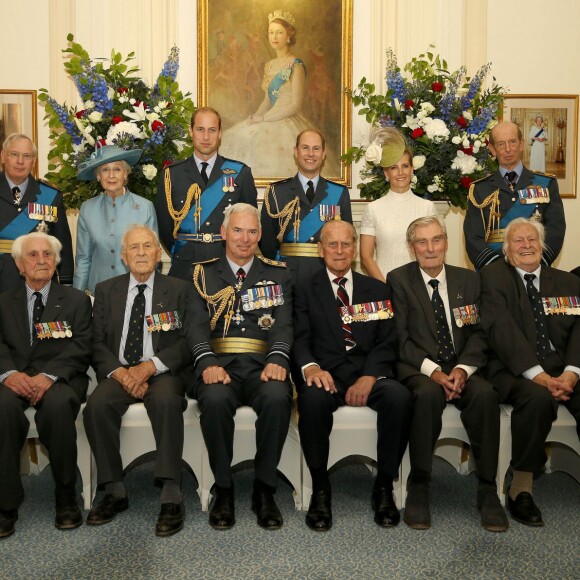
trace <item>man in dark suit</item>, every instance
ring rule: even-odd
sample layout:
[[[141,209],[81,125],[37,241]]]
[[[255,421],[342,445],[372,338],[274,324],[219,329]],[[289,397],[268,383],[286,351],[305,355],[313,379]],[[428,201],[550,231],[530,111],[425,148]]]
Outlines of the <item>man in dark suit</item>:
[[[559,403],[565,404],[575,418],[580,437],[580,390],[577,383],[580,372],[580,280],[572,274],[542,265],[542,257],[545,241],[545,231],[543,225],[535,221],[521,218],[512,221],[507,227],[503,249],[506,261],[497,262],[482,271],[482,322],[491,350],[488,371],[501,402],[514,405],[511,417],[513,478],[508,494],[508,507],[514,519],[529,526],[543,526],[542,516],[532,497],[533,475],[542,470],[546,460],[544,444],[556,416]]]
[[[406,449],[411,412],[411,397],[406,389],[394,380],[396,355],[396,331],[390,303],[390,292],[384,283],[351,271],[351,265],[356,253],[356,230],[347,221],[332,221],[323,226],[318,246],[325,268],[314,275],[311,280],[297,285],[295,298],[294,375],[298,393],[299,427],[302,447],[313,481],[313,492],[305,523],[315,531],[328,531],[332,525],[331,488],[327,470],[330,435],[333,423],[333,412],[341,405],[368,406],[377,412],[377,457],[378,471],[372,495],[375,522],[382,527],[396,526],[401,519],[392,494],[394,478],[398,477],[400,462]]]
[[[399,337],[399,361],[397,365],[397,376],[412,392],[414,408],[410,439],[410,455],[411,467],[404,517],[405,523],[415,529],[428,529],[431,524],[429,497],[433,452],[442,427],[441,417],[447,403],[452,403],[460,410],[462,421],[468,434],[476,465],[478,479],[477,504],[483,528],[497,532],[508,530],[508,521],[497,494],[496,479],[499,442],[499,400],[492,386],[477,374],[486,363],[486,343],[479,321],[480,282],[478,274],[466,269],[446,265],[444,261],[448,245],[445,225],[436,215],[414,220],[407,229],[407,243],[416,260],[390,272],[388,282],[394,290],[395,319]]]
[[[12,254],[20,274],[24,277],[25,286],[0,294],[0,442],[0,538],[13,534],[18,515],[18,508],[24,496],[20,475],[20,454],[30,426],[24,411],[31,406],[36,409],[35,421],[41,441],[48,450],[51,467],[55,483],[56,513],[55,526],[59,529],[76,528],[82,524],[82,515],[77,503],[75,487],[77,464],[76,430],[75,423],[81,404],[85,400],[88,383],[86,372],[89,364],[91,332],[91,307],[89,298],[78,290],[62,286],[52,280],[60,258],[61,243],[55,238],[37,231],[17,238],[12,246]]]
[[[295,282],[302,281],[308,278],[314,273],[324,268],[324,264],[318,253],[317,245],[322,227],[326,221],[339,219],[352,223],[352,216],[349,192],[345,187],[324,179],[320,174],[326,156],[324,136],[318,130],[308,129],[301,132],[297,137],[294,154],[299,170],[295,176],[273,184],[265,195],[261,219],[263,231],[260,247],[263,254],[268,258],[284,260],[288,265]]]
[[[61,260],[57,268],[60,283],[72,285],[74,265],[71,236],[61,193],[45,182],[36,180],[31,173],[33,169],[37,154],[36,146],[25,134],[14,133],[5,140],[0,155],[4,170],[0,175],[0,293],[10,289],[23,286],[23,281],[10,254],[13,241],[18,237],[36,230],[51,234],[58,238],[62,245]]]
[[[566,226],[563,206],[555,176],[530,170],[523,166],[522,161],[524,142],[521,130],[515,123],[504,121],[499,123],[491,130],[489,148],[491,152],[497,159],[499,166],[497,171],[472,184],[469,193],[466,217],[464,221],[464,231],[467,254],[477,270],[502,258],[502,245],[506,226],[517,217],[533,218],[544,223],[546,230],[546,243],[542,259],[545,265],[550,265],[557,257],[562,247]]]
[[[157,446],[155,478],[162,482],[161,507],[155,530],[157,536],[169,536],[182,529],[185,517],[180,487],[184,431],[183,412],[186,407],[183,382],[179,373],[191,362],[182,329],[190,283],[158,274],[156,267],[161,258],[161,247],[155,232],[147,226],[131,226],[125,233],[122,244],[122,259],[131,272],[98,284],[95,293],[93,348],[93,360],[99,384],[90,397],[84,412],[85,429],[96,461],[98,484],[105,487],[105,496],[89,513],[87,523],[93,525],[107,524],[120,512],[128,508],[127,492],[122,481],[123,473],[119,435],[122,417],[131,404],[143,401],[151,422]]]
[[[215,501],[210,511],[209,523],[215,529],[229,529],[235,524],[233,481],[230,468],[233,456],[234,418],[237,408],[248,404],[257,412],[255,474],[251,507],[257,515],[257,524],[266,529],[276,529],[282,526],[282,516],[274,500],[277,479],[276,470],[287,434],[291,411],[292,391],[288,376],[290,350],[292,342],[292,302],[291,279],[284,263],[255,256],[260,234],[259,211],[249,204],[236,204],[226,210],[221,232],[226,242],[226,256],[196,266],[193,277],[196,290],[187,327],[187,336],[195,367],[191,395],[198,400],[202,430],[215,480]]]
[[[166,168],[159,181],[156,205],[160,239],[173,260],[168,274],[191,281],[192,264],[223,256],[224,246],[220,232],[225,208],[241,201],[257,207],[257,192],[250,168],[239,161],[224,158],[217,153],[221,136],[221,118],[218,112],[210,107],[202,107],[193,113],[189,130],[194,150],[193,156]]]

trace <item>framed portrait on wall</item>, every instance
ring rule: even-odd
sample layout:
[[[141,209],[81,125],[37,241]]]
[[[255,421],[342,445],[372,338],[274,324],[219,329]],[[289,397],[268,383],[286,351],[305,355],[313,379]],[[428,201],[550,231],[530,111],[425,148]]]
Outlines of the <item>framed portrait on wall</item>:
[[[37,147],[38,146],[37,127],[37,94],[36,90],[24,90],[0,89],[0,150],[5,139],[12,133],[22,133],[30,137]],[[38,174],[37,162],[36,162],[33,172],[36,178]]]
[[[350,168],[340,162],[340,157],[350,145],[351,107],[344,89],[351,86],[352,66],[352,0],[327,0],[321,4],[300,0],[198,0],[199,45],[198,50],[198,106],[213,106],[222,116],[222,137],[220,152],[223,156],[241,161],[249,165],[259,187],[293,175],[298,171],[292,153],[298,132],[308,128],[317,128],[325,136],[327,157],[322,172],[325,177],[350,186]]]
[[[523,162],[529,169],[555,175],[558,180],[559,188],[562,197],[576,197],[578,125],[578,95],[532,95],[510,94],[504,96],[503,119],[515,122],[523,132],[524,144]]]

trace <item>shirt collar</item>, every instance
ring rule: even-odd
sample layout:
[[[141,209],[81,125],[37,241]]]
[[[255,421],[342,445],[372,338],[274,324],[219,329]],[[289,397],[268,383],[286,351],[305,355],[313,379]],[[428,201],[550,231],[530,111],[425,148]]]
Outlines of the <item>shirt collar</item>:
[[[254,261],[254,257],[248,262],[242,266],[235,264],[226,254],[226,258],[229,265],[235,277],[236,275],[237,277],[237,273],[240,268],[242,268],[247,276],[252,266]]]
[[[197,167],[200,172],[201,172],[202,168],[201,163],[205,162],[209,164],[206,171],[208,175],[208,177],[212,170],[217,158],[217,152],[210,158],[206,160],[199,159],[196,155],[194,151],[193,157]]]
[[[518,180],[523,170],[523,165],[522,161],[519,161],[515,168],[510,171],[514,171],[517,175]],[[500,166],[499,169],[502,178],[506,176],[505,175],[509,170],[505,168]]]
[[[307,183],[308,181],[312,181],[314,190],[316,191],[320,177],[320,175],[319,174],[312,178],[309,178],[305,176],[299,172],[297,175],[300,182],[302,186],[304,191],[306,191],[307,187]]]
[[[522,280],[526,283],[524,276],[527,274],[533,274],[535,275],[537,280],[539,281],[541,270],[541,264],[540,264],[537,269],[532,272],[529,272],[522,269],[518,267],[514,267]]]
[[[16,184],[10,180],[8,176],[5,174],[6,179],[11,190],[15,187],[18,187],[22,195],[26,192],[29,181],[29,177],[28,177],[21,183],[20,184]]]
[[[429,281],[435,279],[439,281],[440,286],[446,286],[446,270],[444,265],[441,271],[438,276],[432,277],[425,272],[419,267],[420,272],[425,284],[425,285],[429,285]]]
[[[153,290],[153,287],[155,272],[152,272],[149,277],[145,282],[138,282],[134,277],[132,273],[130,273],[129,290],[130,291],[137,287],[139,285],[145,283],[149,289]]]
[[[335,282],[333,281],[338,278],[338,276],[334,274],[327,268],[326,267],[327,275],[328,275],[331,282],[331,283]],[[342,276],[342,277],[346,278],[347,282],[352,282],[352,271],[350,268],[349,271]]]
[[[48,296],[50,289],[51,285],[51,281],[49,281],[46,285],[39,290],[38,290],[41,294],[43,299],[43,303],[46,304],[46,300]],[[31,289],[28,285],[25,285],[27,294],[27,299],[30,300],[34,298],[34,293],[38,291]]]

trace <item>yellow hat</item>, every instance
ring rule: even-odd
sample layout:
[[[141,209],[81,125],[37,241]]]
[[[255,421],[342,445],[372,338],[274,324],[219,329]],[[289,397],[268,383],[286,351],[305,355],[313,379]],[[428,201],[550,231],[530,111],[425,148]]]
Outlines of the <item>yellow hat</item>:
[[[381,160],[379,164],[382,167],[389,167],[397,163],[404,153],[406,146],[406,142],[404,137],[396,128],[387,127],[378,131],[375,138],[381,143],[382,149],[382,153]]]

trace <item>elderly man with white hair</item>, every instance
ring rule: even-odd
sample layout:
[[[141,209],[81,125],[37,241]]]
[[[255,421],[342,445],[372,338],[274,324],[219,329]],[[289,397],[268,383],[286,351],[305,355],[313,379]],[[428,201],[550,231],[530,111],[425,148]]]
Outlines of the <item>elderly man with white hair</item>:
[[[489,378],[499,395],[500,402],[513,405],[511,424],[513,442],[512,457],[513,478],[508,497],[508,508],[515,520],[530,526],[543,526],[542,516],[532,497],[533,476],[543,468],[546,461],[544,445],[560,403],[566,405],[575,418],[580,435],[580,389],[577,384],[580,373],[580,280],[572,274],[549,267],[541,263],[546,240],[544,226],[535,220],[516,218],[507,226],[503,246],[504,259],[481,270],[482,291],[481,319],[491,350],[488,366]]]
[[[16,239],[12,247],[12,256],[20,273],[25,278],[25,286],[0,294],[0,442],[0,538],[13,534],[24,494],[20,476],[20,454],[30,426],[25,412],[30,406],[36,409],[35,421],[40,440],[48,450],[51,468],[55,482],[56,516],[55,525],[58,529],[70,529],[82,525],[82,516],[77,503],[75,490],[77,455],[75,421],[87,391],[88,379],[86,372],[89,364],[91,332],[91,300],[78,290],[60,285],[52,279],[60,259],[61,243],[54,237],[37,231]]]

